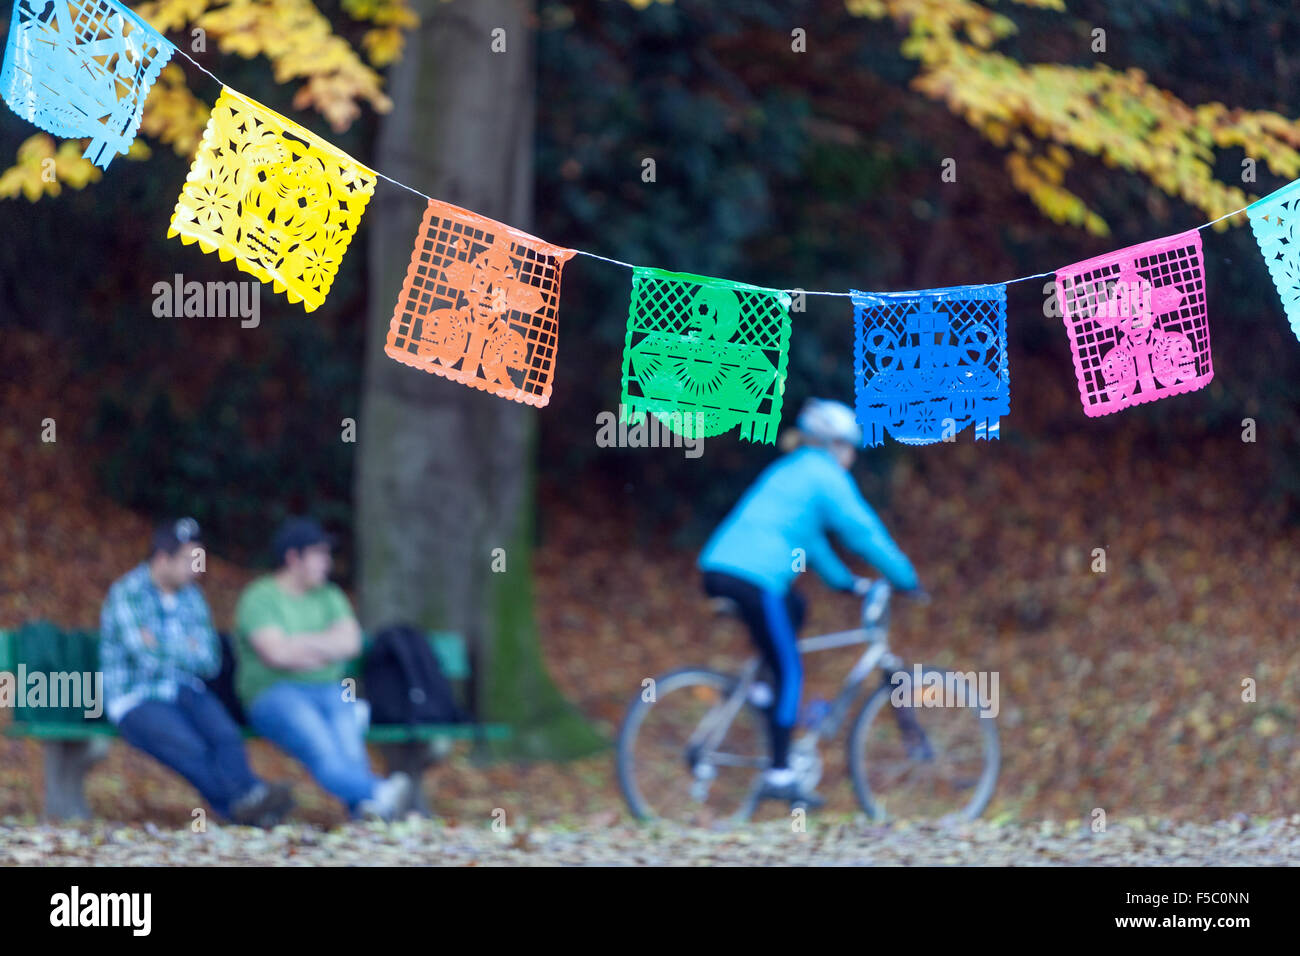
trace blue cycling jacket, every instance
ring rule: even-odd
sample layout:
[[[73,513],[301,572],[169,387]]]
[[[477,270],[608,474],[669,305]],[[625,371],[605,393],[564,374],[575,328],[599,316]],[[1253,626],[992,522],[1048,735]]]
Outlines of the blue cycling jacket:
[[[808,446],[781,457],[764,471],[710,538],[699,559],[700,569],[732,574],[767,590],[785,593],[798,573],[797,548],[802,550],[808,562],[832,588],[851,588],[855,576],[832,550],[826,534],[832,531],[843,544],[877,568],[897,589],[912,589],[919,583],[911,562],[890,537],[881,521],[864,499],[850,473],[839,464],[828,450]]]

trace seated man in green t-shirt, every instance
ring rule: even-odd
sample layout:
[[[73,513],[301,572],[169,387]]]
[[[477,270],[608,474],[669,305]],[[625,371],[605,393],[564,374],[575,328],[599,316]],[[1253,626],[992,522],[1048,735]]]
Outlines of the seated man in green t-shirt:
[[[278,530],[271,545],[279,569],[252,582],[242,593],[236,609],[238,660],[236,688],[251,724],[257,732],[303,763],[319,784],[342,801],[352,815],[392,820],[410,808],[411,780],[399,773],[382,780],[371,772],[364,739],[369,708],[344,692],[345,662],[359,654],[362,634],[344,592],[329,581],[332,541],[317,522],[309,518],[289,518]]]

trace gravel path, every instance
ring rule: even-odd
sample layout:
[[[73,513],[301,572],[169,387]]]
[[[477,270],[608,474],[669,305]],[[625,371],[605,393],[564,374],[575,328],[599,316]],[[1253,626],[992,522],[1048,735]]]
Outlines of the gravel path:
[[[1283,819],[1236,819],[1208,824],[1173,823],[1156,819],[1125,819],[1096,834],[1084,823],[1000,824],[981,822],[950,827],[902,823],[875,827],[859,819],[809,820],[806,832],[794,832],[790,823],[764,823],[729,832],[634,826],[618,820],[594,818],[568,825],[524,826],[496,831],[490,827],[415,820],[389,825],[351,825],[325,830],[305,825],[283,826],[269,832],[244,828],[209,826],[205,833],[100,823],[78,827],[22,826],[0,822],[0,865],[567,865],[1300,865],[1300,816]]]

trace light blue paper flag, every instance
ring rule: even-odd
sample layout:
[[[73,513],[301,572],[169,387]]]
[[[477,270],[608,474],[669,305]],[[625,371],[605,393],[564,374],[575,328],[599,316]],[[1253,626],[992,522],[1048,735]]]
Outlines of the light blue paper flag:
[[[144,102],[158,74],[174,52],[174,46],[138,15],[112,0],[15,0],[3,67],[0,71],[0,94],[16,114],[59,137],[92,139],[83,156],[104,169],[117,153],[126,153],[140,124]]]
[[[956,433],[973,424],[976,439],[1000,438],[1000,417],[1009,413],[1009,377],[1007,350],[1005,285],[960,287],[907,293],[850,293],[855,309],[856,416],[864,431],[864,445],[881,445],[886,431],[900,443],[923,444],[955,439]]]
[[[1300,339],[1300,181],[1295,181],[1249,206],[1247,212],[1256,240],[1281,299],[1286,314],[1294,333]]]

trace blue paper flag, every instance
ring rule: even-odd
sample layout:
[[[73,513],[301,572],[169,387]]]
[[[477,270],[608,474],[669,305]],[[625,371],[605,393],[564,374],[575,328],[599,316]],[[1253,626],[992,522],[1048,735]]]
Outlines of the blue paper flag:
[[[1258,245],[1280,297],[1286,314],[1294,333],[1300,339],[1300,181],[1295,181],[1249,206],[1247,210],[1250,223]]]
[[[850,292],[855,310],[856,415],[864,431],[864,445],[881,445],[886,431],[898,442],[917,445],[955,439],[956,433],[973,424],[976,439],[999,438],[1000,417],[1009,413],[1009,373],[1007,361],[1006,285],[961,287],[906,293],[880,293]]]
[[[92,139],[83,156],[105,169],[115,155],[127,151],[140,124],[144,103],[157,75],[175,51],[173,45],[135,13],[113,0],[15,0],[0,82],[0,94],[16,114],[59,137]]]

